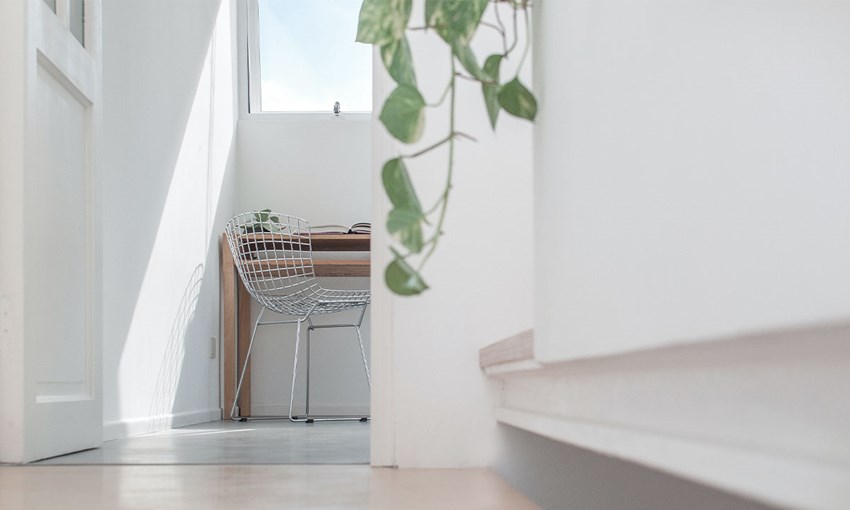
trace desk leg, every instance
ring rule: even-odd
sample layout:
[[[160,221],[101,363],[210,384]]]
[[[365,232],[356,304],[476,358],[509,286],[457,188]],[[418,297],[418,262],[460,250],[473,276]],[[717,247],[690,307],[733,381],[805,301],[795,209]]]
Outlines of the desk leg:
[[[228,418],[235,394],[237,372],[236,367],[237,362],[236,355],[236,292],[235,283],[236,275],[232,256],[225,235],[222,234],[220,244],[220,281],[222,312],[222,350],[221,354],[223,358],[223,399],[222,404],[223,418]]]
[[[236,283],[238,291],[238,314],[237,325],[239,370],[243,366],[250,342],[252,325],[251,316],[251,308],[252,298],[245,287],[240,280]],[[240,394],[240,416],[251,416],[251,367],[249,362],[245,373]]]

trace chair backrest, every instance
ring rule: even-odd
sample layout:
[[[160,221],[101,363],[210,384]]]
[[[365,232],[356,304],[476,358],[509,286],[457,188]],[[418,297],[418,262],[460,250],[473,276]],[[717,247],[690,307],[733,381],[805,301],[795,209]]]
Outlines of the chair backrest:
[[[308,222],[304,219],[266,210],[241,213],[232,218],[225,226],[225,232],[232,255],[240,277],[252,297],[263,303],[266,296],[291,294],[311,286],[315,280],[312,255],[311,232]]]

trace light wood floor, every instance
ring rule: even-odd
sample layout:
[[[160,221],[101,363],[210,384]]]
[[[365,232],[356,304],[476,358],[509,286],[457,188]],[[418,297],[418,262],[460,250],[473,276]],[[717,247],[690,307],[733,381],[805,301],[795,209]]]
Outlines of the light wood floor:
[[[256,510],[272,509],[375,510],[531,510],[536,507],[492,472],[480,469],[445,470],[385,469],[362,466],[283,466],[277,465],[167,466],[31,466],[0,467],[0,509],[12,510],[186,509],[208,510],[242,508]]]

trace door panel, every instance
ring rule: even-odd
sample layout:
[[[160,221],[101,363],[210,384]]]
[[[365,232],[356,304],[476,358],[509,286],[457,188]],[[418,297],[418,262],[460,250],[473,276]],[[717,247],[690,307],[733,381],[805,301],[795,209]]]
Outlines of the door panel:
[[[37,339],[36,398],[38,402],[92,398],[91,346],[87,306],[90,302],[88,260],[90,256],[86,240],[86,192],[89,170],[88,146],[89,132],[89,105],[68,82],[54,77],[55,69],[39,63],[37,71],[36,101],[38,110],[36,118],[39,134],[34,166],[28,176],[39,197],[27,216],[27,224],[32,226],[27,247],[27,263],[32,273],[32,290],[39,298],[34,313],[50,319],[34,321],[30,332],[33,338]]]
[[[43,0],[28,0],[25,81],[26,106],[24,115],[26,155],[23,171],[24,193],[22,238],[24,261],[24,317],[23,360],[24,403],[23,413],[24,445],[22,461],[26,462],[99,446],[102,438],[102,413],[100,353],[100,268],[97,148],[100,104],[99,1],[90,0],[57,0],[55,13]]]

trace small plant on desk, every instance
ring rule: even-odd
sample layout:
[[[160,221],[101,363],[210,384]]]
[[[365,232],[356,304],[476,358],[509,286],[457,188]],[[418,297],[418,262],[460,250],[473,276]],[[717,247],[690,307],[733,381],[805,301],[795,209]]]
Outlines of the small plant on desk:
[[[275,216],[271,216],[271,209],[265,209],[254,213],[254,223],[248,226],[243,226],[243,233],[261,233],[265,232],[272,233],[279,233],[281,230],[279,217]]]

